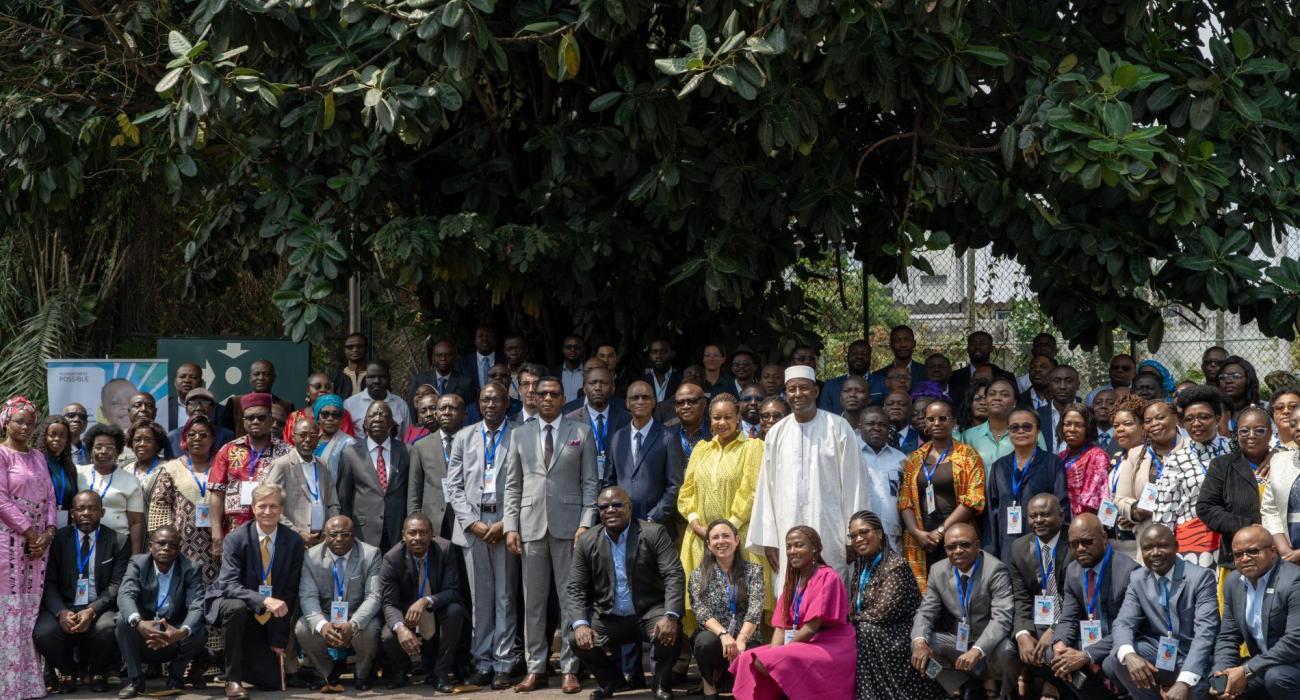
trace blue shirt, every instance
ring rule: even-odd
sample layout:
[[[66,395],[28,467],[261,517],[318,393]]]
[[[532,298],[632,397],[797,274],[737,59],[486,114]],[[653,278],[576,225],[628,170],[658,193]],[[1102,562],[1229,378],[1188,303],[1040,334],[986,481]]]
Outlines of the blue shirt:
[[[161,616],[165,612],[159,607],[163,604],[171,585],[172,577],[179,565],[174,561],[168,572],[164,573],[157,569],[157,565],[155,564],[155,573],[158,584],[155,603],[155,617]],[[168,600],[166,604],[170,607],[172,601]]]
[[[635,614],[630,585],[627,574],[626,563],[627,528],[624,528],[617,539],[611,538],[608,529],[604,530],[604,535],[611,545],[611,553],[615,575],[614,606],[611,613],[622,616],[630,616]]]
[[[841,399],[842,386],[848,375],[846,374],[829,379],[824,383],[819,394],[818,407],[829,412],[839,415],[844,411]],[[869,394],[867,404],[875,406],[880,405],[885,397],[886,391],[883,376],[870,374],[862,378],[867,381]]]
[[[1275,566],[1259,578],[1257,584],[1252,584],[1248,577],[1242,576],[1241,579],[1246,591],[1246,606],[1245,625],[1247,629],[1254,638],[1261,652],[1267,651],[1266,636],[1262,618],[1262,604],[1268,587],[1271,583],[1273,573],[1277,566],[1275,562]]]

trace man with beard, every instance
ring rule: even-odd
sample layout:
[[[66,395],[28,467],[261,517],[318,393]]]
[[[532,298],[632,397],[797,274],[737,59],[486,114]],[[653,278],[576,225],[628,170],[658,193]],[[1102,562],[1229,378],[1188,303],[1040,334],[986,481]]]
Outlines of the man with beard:
[[[869,373],[871,362],[871,345],[864,339],[859,339],[852,342],[846,350],[846,359],[847,373],[827,380],[821,388],[818,408],[837,415],[843,412],[841,397],[842,384],[850,375],[864,378],[868,382],[869,392],[868,403],[875,404],[886,394],[884,376],[877,377]]]
[[[670,341],[661,338],[653,340],[649,346],[648,355],[652,367],[645,371],[646,381],[651,383],[654,393],[656,404],[660,406],[667,406],[671,415],[672,399],[680,382],[680,377],[673,368],[672,363],[675,356]]]
[[[757,438],[762,431],[761,426],[761,409],[764,401],[763,390],[758,385],[752,385],[745,388],[739,395],[740,422],[740,431],[749,438]]]
[[[967,343],[968,365],[954,371],[949,381],[949,395],[953,397],[966,397],[970,386],[970,380],[977,375],[987,376],[991,378],[1001,376],[1009,379],[1015,387],[1016,379],[1012,373],[991,362],[991,354],[993,350],[993,337],[985,331],[976,331],[968,336]]]

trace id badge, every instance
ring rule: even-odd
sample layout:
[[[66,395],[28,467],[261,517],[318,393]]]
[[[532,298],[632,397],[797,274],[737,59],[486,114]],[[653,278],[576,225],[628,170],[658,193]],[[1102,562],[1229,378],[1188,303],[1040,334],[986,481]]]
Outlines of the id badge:
[[[1114,501],[1109,498],[1105,498],[1101,503],[1098,513],[1099,520],[1104,527],[1114,527],[1117,521],[1119,513],[1118,508]]]
[[[1034,597],[1034,612],[1033,621],[1036,626],[1049,626],[1054,623],[1055,601],[1051,596],[1043,595],[1039,595]]]
[[[790,629],[784,631],[784,643],[788,644],[792,643],[797,630]]]
[[[89,583],[88,579],[83,577],[76,580],[75,590],[74,605],[87,605],[89,602]]]
[[[317,532],[323,530],[324,522],[324,513],[323,504],[314,501],[311,505],[311,518],[310,531]]]
[[[239,502],[239,506],[252,506],[252,492],[259,486],[259,482],[253,481],[239,482],[240,493]]]
[[[605,453],[601,452],[602,453],[598,453],[596,460],[597,474],[600,475],[604,475],[605,473],[606,457]]]
[[[925,506],[927,515],[932,514],[937,510],[935,492],[933,484],[928,484],[926,488],[925,497]]]
[[[970,626],[965,622],[959,622],[956,636],[955,649],[959,652],[964,653],[970,650]]]
[[[58,528],[66,527],[69,523],[69,511],[65,510],[58,510],[56,513],[56,523]]]
[[[496,485],[497,470],[493,468],[485,470],[483,478],[483,502],[488,502],[490,495],[491,502],[495,502],[497,490]]]
[[[1154,484],[1147,484],[1143,489],[1137,505],[1137,507],[1150,513],[1154,513],[1156,506],[1158,490]]]
[[[349,605],[347,601],[334,600],[331,604],[330,613],[330,622],[333,624],[343,624],[348,622],[349,618]]]
[[[1099,643],[1102,638],[1102,629],[1101,622],[1096,620],[1080,620],[1080,628],[1081,648],[1085,649],[1093,644]]]
[[[194,523],[196,527],[203,528],[208,528],[211,526],[209,505],[205,503],[196,505],[195,510]]]
[[[1175,637],[1167,635],[1159,638],[1155,664],[1157,669],[1167,671],[1177,671],[1178,642]]]
[[[1006,534],[1013,535],[1019,535],[1023,533],[1022,510],[1021,506],[1010,506],[1006,508]]]
[[[260,596],[267,597],[273,597],[272,586],[270,585],[264,584],[258,586],[258,592]]]

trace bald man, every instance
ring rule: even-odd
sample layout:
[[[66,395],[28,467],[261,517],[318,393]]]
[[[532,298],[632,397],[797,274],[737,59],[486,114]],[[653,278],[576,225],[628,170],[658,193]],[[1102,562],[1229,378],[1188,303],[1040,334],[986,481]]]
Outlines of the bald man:
[[[1232,550],[1237,570],[1229,575],[1225,583],[1223,617],[1215,650],[1212,676],[1226,676],[1225,697],[1232,698],[1243,697],[1252,700],[1293,698],[1300,697],[1300,567],[1280,558],[1269,532],[1259,525],[1252,525],[1237,531],[1232,542]],[[1245,643],[1249,658],[1241,659],[1240,648]]]
[[[382,556],[378,549],[356,539],[353,521],[346,516],[335,516],[325,522],[322,542],[310,548],[305,554],[299,588],[299,595],[302,615],[295,625],[295,635],[304,653],[325,679],[321,692],[343,692],[339,679],[344,666],[344,654],[349,650],[355,651],[355,684],[358,692],[370,688],[373,663],[378,649],[382,619],[382,594],[380,583]]]

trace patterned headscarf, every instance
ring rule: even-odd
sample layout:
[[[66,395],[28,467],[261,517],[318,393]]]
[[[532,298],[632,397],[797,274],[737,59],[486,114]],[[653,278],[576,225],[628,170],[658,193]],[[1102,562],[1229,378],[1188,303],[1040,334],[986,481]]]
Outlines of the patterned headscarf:
[[[1153,359],[1147,359],[1138,363],[1138,373],[1141,373],[1144,368],[1148,367],[1152,368],[1159,377],[1165,394],[1168,398],[1174,394],[1176,387],[1176,383],[1172,374],[1163,364]]]
[[[328,407],[332,406],[337,407],[340,411],[344,410],[344,403],[342,398],[336,394],[322,394],[316,400],[313,406],[313,414],[316,419],[319,419],[321,411]]]
[[[22,411],[29,410],[37,412],[36,406],[26,398],[19,395],[15,395],[7,400],[0,409],[0,431],[4,430],[15,416]]]
[[[938,382],[931,380],[926,380],[917,384],[911,392],[910,397],[914,400],[925,397],[932,398],[942,398],[950,402],[952,401],[949,395],[944,391],[942,386]]]

